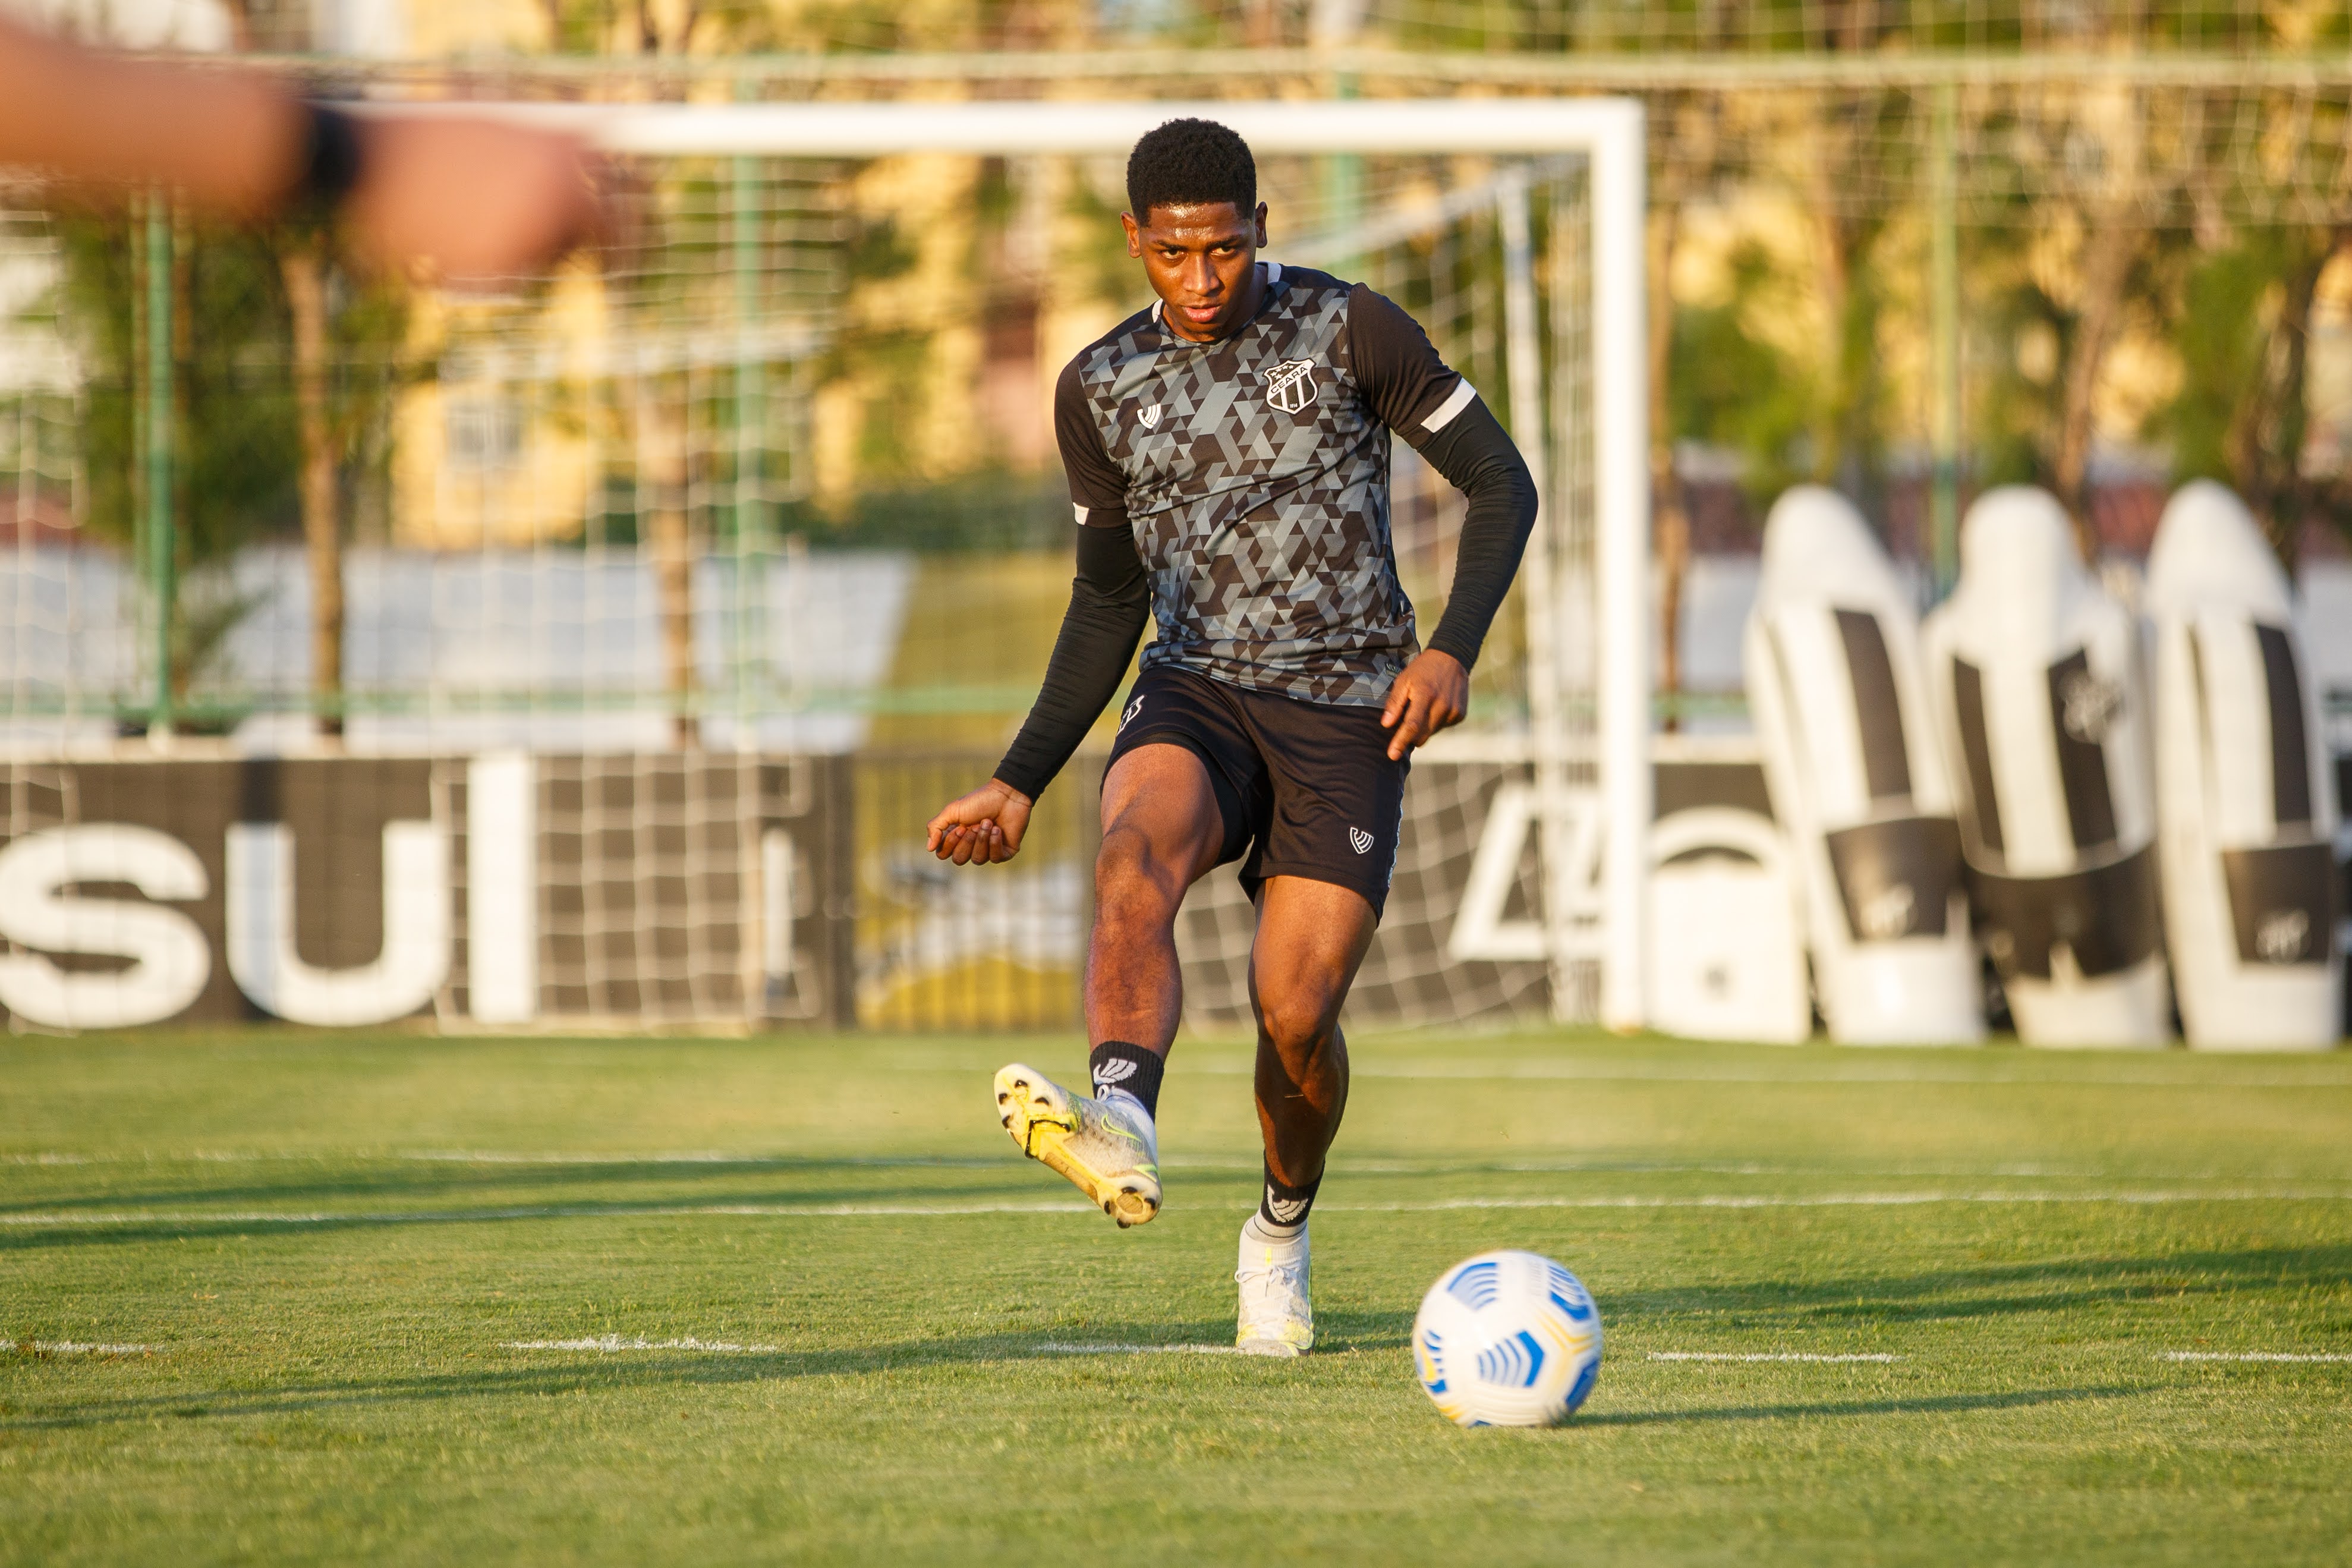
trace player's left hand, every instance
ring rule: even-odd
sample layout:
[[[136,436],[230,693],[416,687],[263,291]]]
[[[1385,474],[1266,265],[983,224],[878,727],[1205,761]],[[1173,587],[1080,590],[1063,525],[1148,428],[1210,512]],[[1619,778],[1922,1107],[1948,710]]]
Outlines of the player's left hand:
[[[1381,719],[1383,727],[1394,731],[1387,751],[1391,760],[1401,760],[1440,731],[1460,722],[1467,715],[1469,679],[1468,670],[1451,655],[1433,649],[1422,652],[1393,682]]]
[[[610,216],[598,182],[601,166],[584,142],[576,137],[485,120],[394,115],[362,122],[362,178],[348,200],[347,217],[362,250],[385,265],[424,262],[446,282],[469,283],[536,271],[574,246],[593,237]]]

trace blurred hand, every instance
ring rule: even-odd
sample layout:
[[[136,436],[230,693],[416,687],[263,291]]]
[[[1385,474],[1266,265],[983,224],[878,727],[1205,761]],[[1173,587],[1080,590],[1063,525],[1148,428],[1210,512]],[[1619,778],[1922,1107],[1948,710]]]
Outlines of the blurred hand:
[[[929,824],[927,847],[940,858],[958,865],[1008,862],[1016,854],[1033,810],[1032,800],[993,778],[983,786],[949,804]]]
[[[1460,722],[1467,715],[1469,679],[1467,669],[1450,655],[1433,649],[1421,653],[1393,682],[1382,714],[1381,724],[1394,731],[1387,751],[1391,760],[1399,760],[1442,730]]]
[[[344,207],[348,231],[362,252],[389,266],[423,262],[446,281],[480,281],[537,271],[596,232],[602,214],[595,160],[584,142],[574,137],[478,119],[388,116],[362,121],[362,179]]]

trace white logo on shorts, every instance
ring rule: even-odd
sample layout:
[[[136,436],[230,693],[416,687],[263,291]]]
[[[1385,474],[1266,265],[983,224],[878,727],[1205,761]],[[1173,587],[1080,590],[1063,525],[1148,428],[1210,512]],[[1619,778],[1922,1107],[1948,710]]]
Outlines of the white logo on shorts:
[[[1160,418],[1162,405],[1157,402],[1139,413],[1138,421],[1146,429],[1155,428]]]
[[[1270,1186],[1265,1193],[1265,1205],[1275,1222],[1286,1226],[1296,1224],[1307,1208],[1308,1199],[1286,1200],[1276,1197]]]
[[[1349,838],[1354,851],[1360,855],[1366,853],[1372,847],[1375,841],[1373,837],[1358,828],[1350,826],[1349,830]]]
[[[1118,729],[1121,731],[1138,715],[1145,700],[1144,695],[1139,694],[1123,711]]]

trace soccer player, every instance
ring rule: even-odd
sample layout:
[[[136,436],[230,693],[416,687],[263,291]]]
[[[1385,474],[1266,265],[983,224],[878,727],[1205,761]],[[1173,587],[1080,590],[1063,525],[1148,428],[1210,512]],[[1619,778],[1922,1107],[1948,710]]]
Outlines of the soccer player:
[[[1159,628],[1122,713],[1103,790],[1097,905],[1085,984],[1093,1097],[1073,1093],[1021,1063],[995,1075],[999,1120],[1024,1152],[1064,1174],[1125,1227],[1148,1222],[1160,1207],[1155,1110],[1182,1000],[1172,925],[1188,886],[1233,859],[1258,913],[1249,981],[1258,1035],[1255,1090],[1265,1149],[1262,1201],[1241,1232],[1239,1349],[1294,1356],[1312,1346],[1307,1221],[1348,1096],[1349,1072],[1339,1013],[1376,929],[1391,876],[1412,748],[1465,715],[1471,666],[1516,569],[1537,509],[1529,471],[1500,425],[1402,309],[1362,285],[1256,259],[1267,234],[1250,150],[1228,127],[1178,119],[1144,136],[1129,162],[1126,237],[1160,300],[1081,352],[1059,376],[1055,421],[1078,524],[1074,594],[1036,703],[990,783],[949,805],[929,824],[929,848],[958,865],[1011,859],[1043,792],[1114,695],[1150,613]],[[1390,531],[1390,432],[1402,437],[1468,498],[1453,592],[1425,649],[1396,573]]]

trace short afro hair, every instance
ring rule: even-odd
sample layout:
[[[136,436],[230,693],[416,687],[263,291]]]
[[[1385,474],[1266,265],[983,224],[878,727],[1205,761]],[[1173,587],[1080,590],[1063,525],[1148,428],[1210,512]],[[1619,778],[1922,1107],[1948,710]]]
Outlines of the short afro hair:
[[[1153,206],[1230,202],[1244,217],[1254,213],[1257,202],[1255,161],[1245,142],[1233,130],[1211,121],[1188,118],[1169,121],[1144,135],[1134,147],[1126,171],[1130,212],[1139,223],[1147,222]]]

